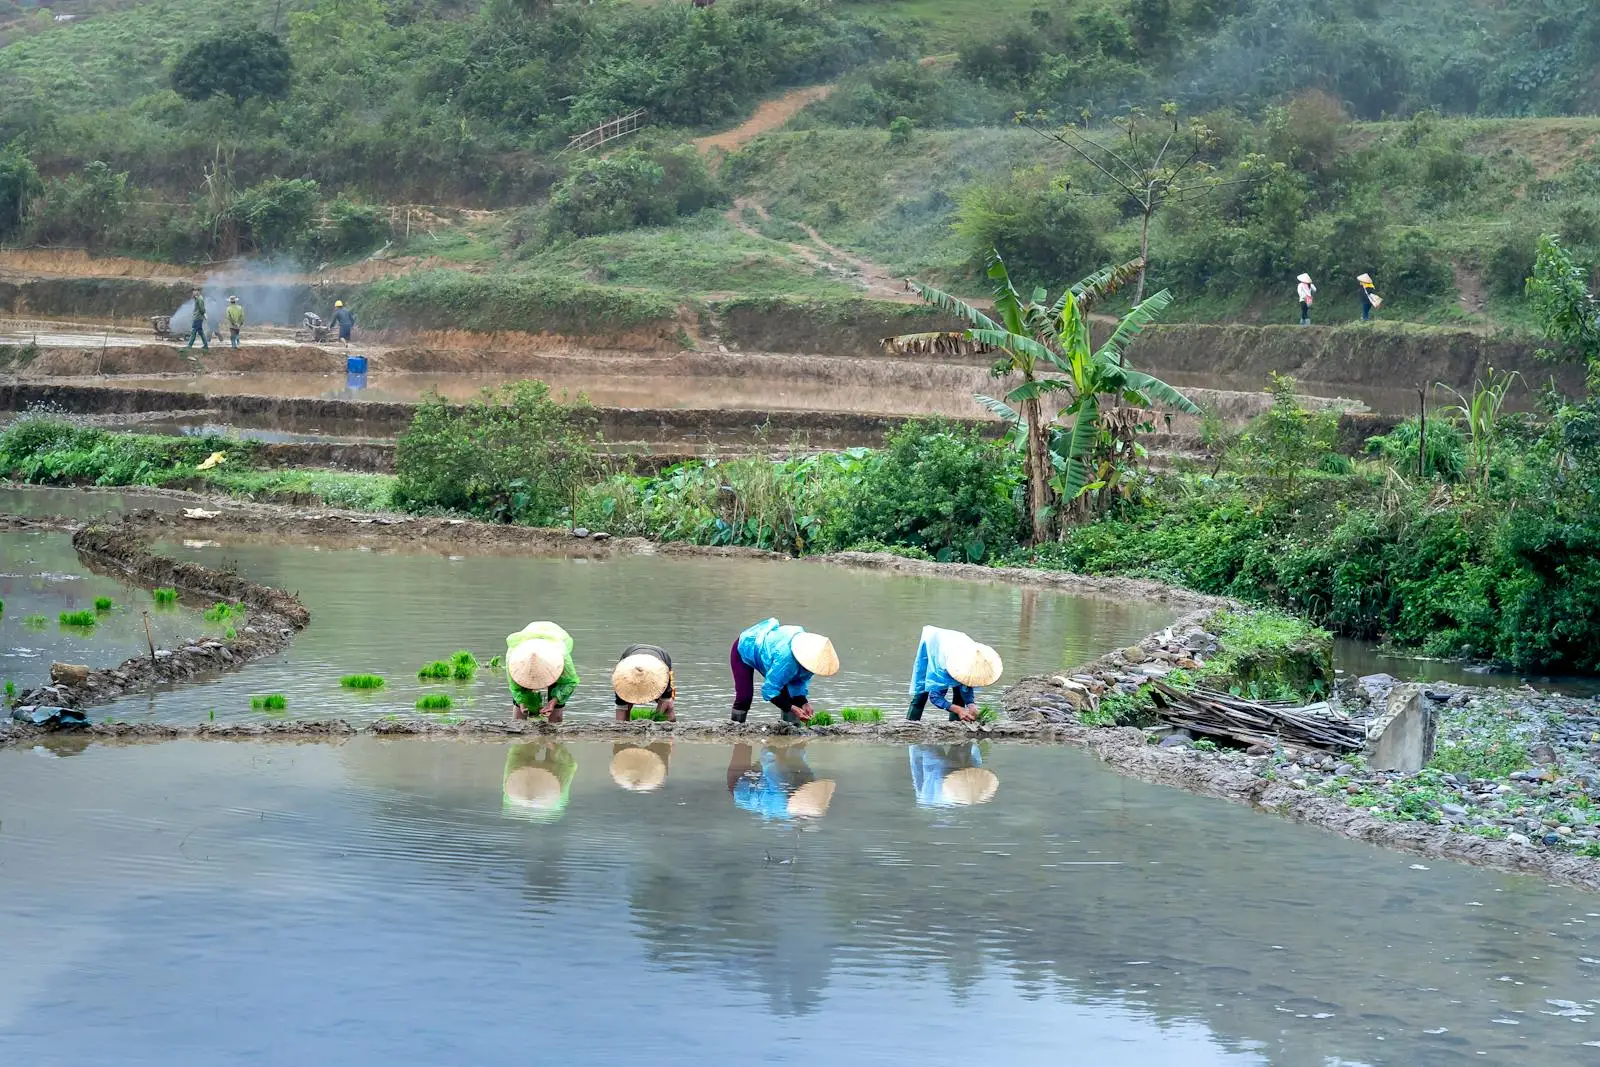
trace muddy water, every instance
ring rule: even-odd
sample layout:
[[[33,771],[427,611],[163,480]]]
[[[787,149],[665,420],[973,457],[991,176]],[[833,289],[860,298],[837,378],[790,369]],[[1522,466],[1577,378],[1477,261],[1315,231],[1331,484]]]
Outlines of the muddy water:
[[[731,695],[728,661],[730,645],[741,628],[774,614],[832,637],[844,662],[840,674],[812,685],[818,707],[867,704],[902,710],[920,628],[929,622],[965,629],[993,644],[1005,660],[1008,679],[1071,665],[1142,637],[1180,614],[1173,606],[1067,596],[1049,591],[852,571],[815,563],[725,559],[674,559],[640,556],[601,560],[381,552],[225,541],[216,547],[159,546],[157,550],[217,567],[229,566],[252,580],[297,592],[312,613],[312,624],[283,653],[211,682],[125,698],[106,709],[118,718],[187,721],[251,717],[250,696],[281,691],[296,716],[335,715],[359,720],[412,711],[423,692],[448,692],[458,713],[501,716],[510,708],[503,675],[484,669],[473,683],[424,684],[415,677],[420,666],[467,648],[484,662],[504,650],[504,637],[534,619],[555,619],[575,637],[575,661],[583,682],[568,709],[569,719],[601,718],[614,715],[608,678],[622,648],[637,641],[664,644],[672,654],[680,691],[679,716],[698,719],[726,717]],[[389,685],[374,694],[341,690],[338,678],[351,673],[380,673]]]
[[[1224,804],[1117,777],[1076,751],[1008,745],[982,751],[822,744],[764,753],[688,743],[657,751],[667,777],[655,792],[626,792],[612,782],[612,746],[587,742],[528,752],[497,744],[356,741],[340,746],[186,742],[149,746],[0,752],[0,916],[8,979],[0,987],[0,1062],[163,1066],[175,1063],[524,1064],[552,1057],[585,1064],[905,1064],[1326,1065],[1593,1064],[1600,901],[1531,881],[1372,849]],[[994,776],[994,798],[973,808],[920,805],[914,777],[977,761]],[[538,766],[566,785],[564,810],[534,814],[503,799],[506,767]],[[762,789],[781,797],[811,777],[836,783],[822,818],[763,817]]]
[[[148,610],[154,638],[158,645],[219,628],[204,622],[199,611],[189,607],[155,605],[148,590],[87,572],[72,548],[67,533],[0,533],[0,684],[11,680],[19,690],[48,681],[50,663],[56,661],[100,667],[113,665],[149,649],[142,614]],[[97,614],[93,627],[63,626],[59,620],[60,613],[87,610]],[[115,601],[109,611],[95,612],[95,601],[102,596]]]
[[[156,493],[133,490],[63,489],[48,487],[12,486],[0,488],[0,514],[31,516],[60,516],[76,520],[114,519],[131,510],[150,509],[173,515],[193,503]]]

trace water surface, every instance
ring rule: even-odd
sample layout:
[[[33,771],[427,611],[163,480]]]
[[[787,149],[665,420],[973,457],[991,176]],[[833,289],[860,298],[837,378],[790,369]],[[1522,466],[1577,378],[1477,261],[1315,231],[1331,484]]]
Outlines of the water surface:
[[[612,781],[613,745],[581,742],[529,754],[506,744],[361,740],[338,746],[187,742],[127,747],[95,745],[65,760],[49,752],[0,751],[0,921],[7,975],[0,987],[0,1062],[32,1065],[341,1064],[792,1064],[1396,1065],[1593,1064],[1600,900],[1521,879],[1369,848],[1237,807],[1121,778],[1076,751],[1039,746],[922,749],[816,743],[781,754],[795,776],[836,783],[822,818],[767,817],[735,802],[752,750],[681,743],[659,752],[668,774],[655,792],[626,792]],[[989,803],[964,808],[919,805],[912,765],[981,763],[999,784]],[[570,775],[565,810],[532,818],[503,798],[505,770],[532,760]]]

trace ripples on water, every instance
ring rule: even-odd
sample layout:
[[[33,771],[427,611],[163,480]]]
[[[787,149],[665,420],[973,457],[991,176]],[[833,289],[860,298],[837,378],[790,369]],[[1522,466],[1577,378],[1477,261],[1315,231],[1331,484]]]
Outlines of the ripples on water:
[[[24,1064],[385,1064],[663,1063],[1330,1064],[1592,1064],[1600,900],[1519,879],[1368,848],[1232,806],[1120,778],[1075,751],[1034,746],[656,745],[381,742],[367,737],[340,746],[193,742],[87,749],[71,758],[0,750],[0,1062]],[[534,807],[508,802],[507,780],[529,768],[546,775]],[[815,783],[834,783],[827,803],[797,815],[788,802]],[[977,793],[933,787],[972,768],[993,776]]]

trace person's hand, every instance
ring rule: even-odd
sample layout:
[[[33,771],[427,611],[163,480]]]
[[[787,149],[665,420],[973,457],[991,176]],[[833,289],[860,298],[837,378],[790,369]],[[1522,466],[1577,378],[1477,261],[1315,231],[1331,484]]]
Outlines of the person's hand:
[[[554,724],[558,724],[562,722],[563,718],[564,706],[559,704],[551,706],[546,718],[549,723]]]
[[[797,718],[802,722],[809,722],[812,718],[814,714],[814,710],[808,700],[807,702],[794,706],[793,710]]]
[[[676,722],[675,711],[675,700],[669,697],[657,703],[657,710],[665,717],[666,721],[672,722]]]
[[[969,705],[965,706],[957,705],[953,705],[952,710],[956,712],[960,720],[968,722],[976,721],[978,713],[978,709],[976,705]]]

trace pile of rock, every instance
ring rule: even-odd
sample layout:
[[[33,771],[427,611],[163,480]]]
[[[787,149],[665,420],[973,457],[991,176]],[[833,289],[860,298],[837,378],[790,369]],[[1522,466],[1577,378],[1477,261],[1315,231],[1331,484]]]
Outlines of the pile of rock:
[[[1094,709],[1102,696],[1112,691],[1132,695],[1148,682],[1165,678],[1175,670],[1198,671],[1219,648],[1219,639],[1199,624],[1212,613],[1208,610],[1190,616],[1162,632],[1150,635],[1138,644],[1116,650],[1072,672],[1051,676],[1041,686],[1037,680],[1024,680],[1007,693],[1006,706],[1009,717],[1032,721],[1076,723],[1081,712]]]

